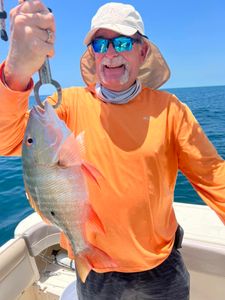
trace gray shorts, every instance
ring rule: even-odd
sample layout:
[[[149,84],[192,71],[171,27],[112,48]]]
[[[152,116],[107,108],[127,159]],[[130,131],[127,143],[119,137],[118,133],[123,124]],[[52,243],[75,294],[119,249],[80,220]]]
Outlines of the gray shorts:
[[[189,274],[178,249],[173,248],[172,252],[166,260],[162,264],[155,268],[147,271],[130,273],[115,272],[99,273],[92,271],[89,274],[85,283],[81,282],[78,275],[77,284],[78,300],[151,300],[189,300],[190,280]]]

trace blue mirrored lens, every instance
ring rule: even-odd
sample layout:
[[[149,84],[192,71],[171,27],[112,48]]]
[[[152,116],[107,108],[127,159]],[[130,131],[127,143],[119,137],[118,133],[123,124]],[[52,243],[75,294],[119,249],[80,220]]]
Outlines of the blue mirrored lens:
[[[117,52],[130,51],[132,50],[133,42],[133,40],[131,38],[127,37],[118,37],[113,40],[113,44],[114,48]]]
[[[92,43],[91,43],[93,48],[96,53],[103,53],[107,52],[109,45],[109,43],[112,43],[114,48],[116,52],[131,51],[133,46],[133,43],[138,41],[130,37],[122,36],[111,39],[97,38],[92,41]]]
[[[98,53],[105,53],[107,51],[109,42],[107,39],[96,39],[92,41],[92,46],[95,52]]]

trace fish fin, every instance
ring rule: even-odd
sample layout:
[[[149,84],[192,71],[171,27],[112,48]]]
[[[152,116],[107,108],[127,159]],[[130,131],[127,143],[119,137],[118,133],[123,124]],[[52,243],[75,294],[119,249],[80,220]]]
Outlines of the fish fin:
[[[75,165],[80,165],[81,163],[80,147],[73,133],[71,133],[67,138],[62,145],[60,149],[59,156],[59,165],[67,167]]]
[[[104,268],[114,268],[118,266],[118,264],[107,254],[103,251],[96,247],[91,245],[89,245],[89,247],[83,251],[77,254],[75,258],[75,264],[77,272],[82,282],[84,283],[89,273],[94,267],[99,265]],[[91,264],[90,261],[94,262],[94,265]]]
[[[75,138],[74,134],[69,135],[62,145],[59,154],[59,165],[62,166],[66,167],[73,166],[78,166],[80,165],[82,169],[85,174],[86,175],[91,178],[100,186],[98,181],[97,178],[103,178],[103,175],[90,163],[83,160],[81,159],[84,155],[85,150],[84,143],[84,131],[83,131]]]
[[[98,232],[105,234],[105,230],[103,225],[100,219],[90,204],[88,204],[88,221],[89,221],[87,226],[89,227],[91,231]]]
[[[83,171],[85,174],[86,175],[94,180],[98,185],[100,188],[100,185],[98,181],[98,178],[104,178],[104,177],[101,172],[96,169],[92,164],[88,162],[82,161],[81,167]]]
[[[106,253],[98,248],[94,246],[90,246],[90,251],[89,249],[87,256],[88,254],[89,260],[91,257],[91,260],[95,262],[95,266],[96,265],[100,264],[104,268],[114,268],[118,266],[118,264]]]
[[[118,265],[115,260],[113,260],[107,253],[92,245],[88,245],[90,246],[78,255],[80,255],[85,257],[89,263],[90,266],[92,266],[92,268],[96,266],[96,267],[100,265],[102,269],[103,268],[114,268],[118,266]],[[94,262],[94,266],[91,265],[90,261]]]
[[[75,266],[78,274],[82,282],[85,283],[87,277],[92,268],[90,264],[86,258],[82,256],[78,255],[75,259]]]

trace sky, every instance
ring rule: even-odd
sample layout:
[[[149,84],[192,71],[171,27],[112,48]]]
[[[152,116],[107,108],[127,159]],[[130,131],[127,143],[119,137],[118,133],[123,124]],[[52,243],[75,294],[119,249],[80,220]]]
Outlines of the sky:
[[[225,0],[159,0],[155,1],[149,0],[131,0],[129,1],[114,1],[132,4],[138,10],[142,17],[145,25],[145,33],[153,43],[157,45],[167,62],[171,70],[171,76],[167,83],[162,86],[164,88],[191,87],[202,86],[225,85]],[[50,0],[45,0],[44,3],[53,10],[56,22],[56,35],[55,54],[54,58],[50,59],[52,78],[58,81],[62,87],[76,86],[80,86],[84,85],[80,72],[80,58],[86,48],[83,43],[83,40],[90,27],[91,19],[99,7],[110,1],[92,0],[87,1],[81,0],[68,1]],[[0,41],[0,62],[6,58],[9,46],[9,42]],[[10,9],[17,5],[18,0],[4,0],[5,10],[9,13]],[[53,87],[47,85],[40,89],[42,94],[49,94],[54,91]],[[8,34],[9,32],[9,17],[6,22]],[[34,75],[34,81],[38,80],[38,76]]]

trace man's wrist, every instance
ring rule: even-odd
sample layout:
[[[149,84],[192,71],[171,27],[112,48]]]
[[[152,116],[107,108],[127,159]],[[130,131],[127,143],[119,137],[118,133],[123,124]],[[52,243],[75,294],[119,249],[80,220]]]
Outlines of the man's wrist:
[[[11,102],[15,104],[18,100],[20,104],[23,103],[26,107],[27,103],[26,105],[29,95],[31,94],[34,84],[32,79],[28,85],[27,90],[23,91],[17,91],[10,88],[7,84],[3,82],[3,78],[2,73],[3,75],[4,61],[1,65],[0,63],[0,101],[1,105],[9,105],[11,108],[14,107],[13,110],[15,110],[15,109],[14,105],[10,106],[11,104],[10,105]],[[22,101],[24,100],[25,102]]]
[[[4,64],[3,66],[1,76],[1,78],[0,78],[4,85],[11,90],[16,91],[23,92],[28,90],[32,87],[33,83],[32,78],[29,77],[25,78],[26,77],[22,78],[21,76],[17,76],[11,72],[7,70]],[[18,79],[19,77],[19,81]]]

